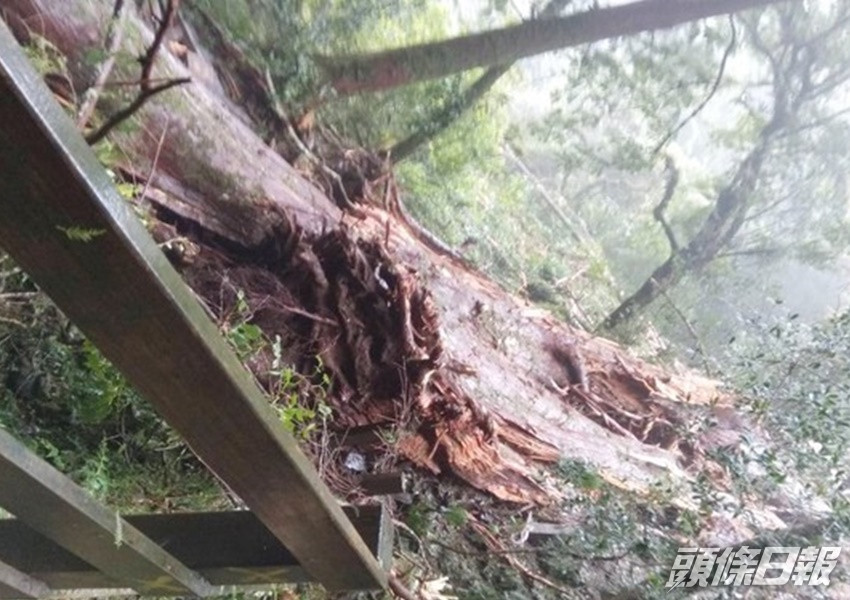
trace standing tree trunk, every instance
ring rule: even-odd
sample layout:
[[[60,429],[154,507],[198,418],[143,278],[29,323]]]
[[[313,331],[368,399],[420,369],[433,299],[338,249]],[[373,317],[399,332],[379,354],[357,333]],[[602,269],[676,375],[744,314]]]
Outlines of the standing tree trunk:
[[[670,256],[665,262],[658,266],[637,291],[623,301],[602,323],[602,329],[610,330],[627,321],[673,287],[688,273],[701,269],[711,262],[732,240],[744,223],[750,204],[750,199],[756,188],[764,160],[768,152],[771,140],[779,132],[778,123],[774,120],[762,132],[758,144],[741,163],[732,180],[720,193],[712,211],[695,236],[684,248],[673,248]]]
[[[420,81],[442,77],[474,68],[511,64],[519,59],[555,50],[621,36],[669,28],[694,20],[725,14],[774,3],[783,0],[643,0],[629,4],[592,10],[559,18],[532,19],[521,24],[446,40],[368,54],[333,57],[320,56],[317,60],[326,73],[330,85],[339,95],[349,95],[362,92],[384,90]]]
[[[721,251],[729,246],[746,221],[765,161],[774,142],[793,129],[804,104],[816,100],[826,87],[813,84],[816,67],[814,59],[798,60],[802,49],[812,43],[809,39],[795,39],[793,31],[782,30],[783,47],[774,54],[761,40],[757,31],[751,29],[754,47],[771,64],[772,78],[772,114],[760,132],[755,146],[740,163],[730,181],[719,193],[713,209],[702,226],[686,246],[680,248],[673,238],[670,228],[662,218],[663,209],[669,196],[656,209],[656,217],[662,224],[671,243],[671,256],[656,268],[638,290],[622,302],[602,323],[602,330],[609,330],[636,316],[639,312],[678,283],[687,273],[700,270],[716,258]],[[844,70],[831,79],[831,84],[849,79],[850,71]],[[842,16],[828,32],[833,33],[847,20]]]

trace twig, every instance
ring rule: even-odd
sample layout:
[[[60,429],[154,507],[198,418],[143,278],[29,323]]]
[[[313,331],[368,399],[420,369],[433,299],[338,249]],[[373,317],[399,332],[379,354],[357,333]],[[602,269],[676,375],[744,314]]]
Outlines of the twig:
[[[570,389],[585,401],[584,406],[587,406],[591,412],[601,418],[605,425],[610,430],[623,436],[640,442],[641,440],[631,431],[622,425],[615,419],[608,414],[605,410],[601,408],[593,398],[591,394],[586,394],[577,388],[573,387]]]
[[[393,525],[398,528],[403,530],[407,533],[416,541],[420,548],[424,548],[424,543],[419,535],[415,533],[412,528],[402,521],[398,519],[392,519]]]
[[[140,59],[142,67],[141,83],[140,84],[142,92],[148,91],[151,85],[150,78],[156,55],[164,39],[166,32],[171,26],[178,8],[180,0],[168,0],[164,10],[162,17],[155,34],[154,40],[146,52]]]
[[[0,323],[5,323],[18,326],[22,328],[26,328],[28,326],[21,321],[14,319],[0,316]]]
[[[390,588],[397,598],[404,600],[422,600],[422,597],[416,595],[406,587],[396,575],[391,572],[388,576],[388,583]]]
[[[672,130],[656,145],[652,152],[653,156],[657,154],[670,140],[694,118],[702,111],[718,90],[724,74],[726,65],[737,42],[737,33],[734,20],[734,16],[730,14],[729,19],[732,37],[729,44],[725,50],[714,82],[705,98]]]
[[[167,133],[170,122],[170,116],[166,121],[165,125],[159,138],[149,174],[145,181],[145,184],[139,199],[143,202],[146,196],[154,176],[164,142],[165,137]]]
[[[354,208],[355,205],[349,197],[346,190],[341,176],[307,147],[293,127],[280,102],[269,70],[267,68],[264,73],[266,82],[272,101],[272,107],[277,113],[279,118],[284,125],[287,133],[295,144],[300,152],[313,164],[319,168],[336,182],[340,190],[347,208]]]
[[[791,135],[799,133],[806,130],[816,128],[825,125],[838,118],[850,112],[850,107],[846,107],[833,113],[798,126],[789,129],[787,133],[781,134],[781,137],[787,137]]]
[[[0,293],[0,301],[24,301],[32,299],[38,296],[40,292],[8,292],[6,293]]]
[[[407,212],[396,185],[394,178],[391,173],[386,185],[390,186],[393,192],[384,202],[389,204],[389,210],[410,232],[413,236],[438,255],[447,257],[469,268],[470,262],[450,247],[423,226]]]
[[[117,0],[114,9],[112,18],[108,27],[104,45],[107,51],[107,57],[100,66],[94,84],[86,91],[83,103],[77,115],[77,128],[82,132],[88,123],[95,109],[101,93],[112,70],[123,38],[123,34],[127,11],[124,7],[124,0]]]
[[[114,114],[100,127],[95,131],[86,136],[86,141],[91,145],[98,143],[114,128],[137,112],[150,98],[173,87],[191,82],[191,78],[179,78],[167,80],[159,85],[152,86],[151,74],[155,58],[164,38],[165,34],[173,21],[180,0],[168,0],[163,16],[156,30],[154,40],[140,60],[142,67],[141,77],[139,83],[140,89],[134,101]]]
[[[306,318],[310,320],[337,328],[341,327],[339,323],[333,320],[287,304],[278,302],[279,303],[275,303],[275,307],[280,309]]]
[[[529,579],[544,585],[561,593],[569,595],[574,591],[558,585],[547,578],[533,571],[514,556],[510,554],[500,554],[501,558],[507,563]],[[504,546],[480,523],[472,520],[471,525],[484,540],[486,545],[492,550],[499,551],[505,551]]]
[[[541,554],[547,552],[552,552],[552,550],[543,547],[527,548],[505,548],[500,550],[490,549],[486,551],[461,549],[436,539],[430,539],[429,543],[435,544],[449,551],[462,556],[477,557],[489,556]],[[556,554],[567,556],[576,560],[597,561],[613,561],[620,560],[629,554],[630,549],[614,555],[608,556],[589,556],[565,550],[559,548]]]
[[[653,213],[654,218],[661,224],[670,245],[671,255],[676,255],[679,250],[679,246],[675,237],[675,233],[665,217],[664,213],[672,198],[679,181],[679,172],[672,157],[668,155],[665,160],[665,169],[667,173],[667,179],[664,194],[658,205],[654,208]]]
[[[152,97],[171,88],[191,82],[191,78],[179,78],[170,80],[168,82],[141,92],[131,104],[111,116],[100,128],[86,136],[86,140],[90,145],[94,145],[103,139],[111,130],[134,114]]]
[[[580,219],[572,209],[568,206],[569,216],[564,212],[550,192],[538,178],[519,157],[510,145],[506,144],[503,147],[503,154],[513,162],[522,173],[526,179],[530,181],[539,192],[540,196],[552,212],[564,226],[567,231],[573,239],[579,244],[585,244],[588,238],[587,231],[584,221]],[[579,222],[581,226],[581,230],[576,227],[575,222]]]
[[[707,358],[707,354],[701,339],[690,321],[680,308],[672,300],[667,292],[661,286],[657,286],[661,294],[683,323],[696,344],[698,353],[699,353],[702,361],[704,370],[707,376],[711,377],[712,373]]]
[[[103,87],[107,88],[112,87],[133,87],[141,85],[141,78],[136,80],[125,80],[111,81],[104,83]],[[157,83],[171,81],[171,78],[165,77],[155,77],[148,80],[151,83]]]

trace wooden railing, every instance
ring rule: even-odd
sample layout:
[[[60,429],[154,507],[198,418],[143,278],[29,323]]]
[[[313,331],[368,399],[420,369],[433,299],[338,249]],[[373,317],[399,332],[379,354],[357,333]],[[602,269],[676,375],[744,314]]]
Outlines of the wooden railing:
[[[377,545],[366,544],[289,433],[283,429],[254,380],[240,363],[205,312],[116,190],[101,165],[26,59],[5,25],[0,22],[0,246],[11,256],[188,443],[197,456],[242,499],[256,517],[293,557],[304,574],[331,589],[374,589],[386,586],[386,574],[376,555]],[[177,593],[205,594],[211,591],[206,581],[167,552],[128,521],[110,521],[102,507],[94,509],[76,491],[63,494],[43,470],[16,501],[2,493],[0,502],[22,521],[119,584],[159,578]],[[22,594],[39,596],[44,591],[33,577],[10,564],[0,564],[0,582]],[[52,493],[66,518],[47,520],[47,511],[27,513],[27,498],[40,489],[47,499]],[[13,460],[17,451],[7,436],[4,458],[9,484],[0,478],[0,489],[23,482],[24,470]],[[62,533],[59,521],[79,524],[83,547]],[[123,544],[115,550],[116,527],[123,529]]]

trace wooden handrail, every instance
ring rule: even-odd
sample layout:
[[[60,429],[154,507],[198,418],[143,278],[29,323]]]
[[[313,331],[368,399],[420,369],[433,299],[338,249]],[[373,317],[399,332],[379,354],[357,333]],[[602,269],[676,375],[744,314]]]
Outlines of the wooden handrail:
[[[129,205],[118,195],[110,178],[26,59],[5,25],[0,23],[0,244],[185,440],[200,459],[244,501],[272,533],[294,554],[305,571],[330,590],[375,589],[386,586],[386,573],[364,543],[293,438],[281,425],[260,389],[230,349],[207,315],[140,223]]]

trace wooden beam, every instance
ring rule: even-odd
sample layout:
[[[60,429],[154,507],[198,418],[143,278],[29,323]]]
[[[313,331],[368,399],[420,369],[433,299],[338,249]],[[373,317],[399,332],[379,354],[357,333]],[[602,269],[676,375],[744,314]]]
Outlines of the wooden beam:
[[[1,561],[0,562],[0,598],[39,598],[47,596],[51,591],[49,587],[41,581],[29,576],[24,573]]]
[[[112,511],[103,506],[73,482],[28,449],[5,431],[0,428],[0,505],[30,527],[111,577],[142,593],[157,594],[171,592],[201,596],[210,595],[213,591],[206,581]]]
[[[100,350],[158,410],[199,456],[252,510],[316,580],[333,590],[385,588],[386,576],[293,438],[281,425],[256,383],[238,360],[194,296],[163,255],[126,202],[117,194],[112,181],[27,61],[4,24],[0,27],[0,244]]]
[[[250,511],[227,511],[223,512],[150,515],[124,515],[124,520],[168,551],[183,564],[202,574],[211,584],[228,588],[235,586],[249,586],[303,582],[312,580],[294,558]],[[56,590],[128,588],[130,582],[107,577],[89,564],[43,536],[18,519],[0,519],[0,560],[43,581]],[[391,529],[388,524],[388,512],[380,505],[360,507],[345,507],[345,512],[375,555],[387,557],[392,547]],[[0,599],[20,597],[0,591]]]

